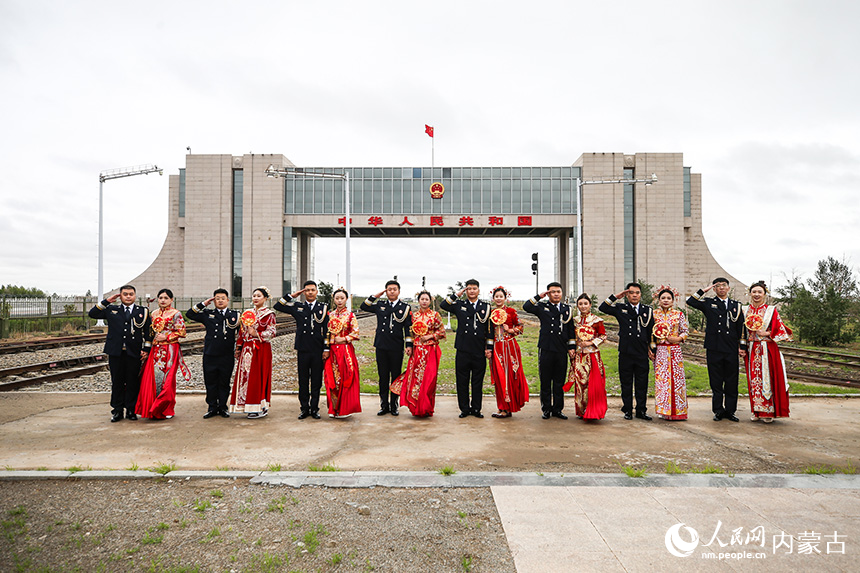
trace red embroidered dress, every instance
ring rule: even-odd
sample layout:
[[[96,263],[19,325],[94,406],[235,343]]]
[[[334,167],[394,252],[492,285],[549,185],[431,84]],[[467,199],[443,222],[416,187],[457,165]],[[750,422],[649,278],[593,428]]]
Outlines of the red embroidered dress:
[[[498,307],[491,312],[490,325],[493,335],[493,352],[490,362],[490,372],[495,391],[497,406],[500,411],[515,412],[520,411],[525,403],[529,401],[529,388],[523,369],[523,364],[520,348],[515,337],[523,332],[524,327],[519,321],[517,311],[509,307]],[[509,330],[505,331],[505,325]]]
[[[391,383],[391,392],[400,395],[400,405],[408,407],[413,416],[431,416],[434,412],[438,369],[441,358],[441,350],[438,345],[438,341],[445,338],[445,327],[438,312],[431,310],[412,312],[412,326],[413,348],[405,372]],[[424,335],[433,337],[426,341],[421,340]]]
[[[749,343],[745,364],[751,410],[757,418],[789,417],[789,403],[787,379],[783,357],[776,343],[792,340],[792,331],[781,321],[777,308],[766,304],[758,307],[748,306],[743,308]],[[769,332],[769,336],[761,336],[760,331]]]
[[[141,379],[141,385],[135,409],[136,414],[144,418],[163,419],[175,416],[177,376],[182,376],[186,382],[190,381],[191,375],[183,360],[178,340],[186,336],[185,324],[181,313],[175,309],[171,308],[166,310],[159,309],[153,312],[151,325],[153,337],[165,332],[168,338],[164,341],[153,341],[151,350],[146,361]]]
[[[329,356],[324,365],[324,382],[326,390],[329,414],[333,416],[344,416],[354,413],[361,412],[360,397],[360,378],[359,367],[352,342],[359,340],[359,329],[355,314],[346,309],[330,311],[329,315],[328,330],[329,335],[328,344]],[[346,342],[334,343],[335,337],[347,338]]]
[[[681,344],[670,344],[667,340],[668,336],[687,338],[688,325],[685,315],[680,310],[674,309],[665,312],[660,308],[653,310],[654,322],[652,347],[655,354],[654,364],[655,380],[655,411],[659,417],[669,420],[686,420],[688,408],[686,390],[686,382]]]
[[[276,320],[274,312],[266,306],[258,309],[253,308],[243,312],[240,319],[243,325],[237,334],[236,343],[239,353],[229,407],[229,412],[234,413],[263,414],[267,412],[271,399],[272,355],[270,340],[276,336]],[[245,330],[246,318],[250,324],[250,328],[258,333],[260,339],[247,335]]]
[[[590,313],[586,315],[579,314],[575,319],[576,339],[577,348],[568,373],[568,380],[564,387],[566,393],[573,386],[575,395],[574,401],[576,415],[585,419],[604,419],[607,409],[607,403],[605,383],[605,370],[598,347],[606,338],[605,327],[601,318]],[[592,345],[582,345],[582,341],[592,341]]]

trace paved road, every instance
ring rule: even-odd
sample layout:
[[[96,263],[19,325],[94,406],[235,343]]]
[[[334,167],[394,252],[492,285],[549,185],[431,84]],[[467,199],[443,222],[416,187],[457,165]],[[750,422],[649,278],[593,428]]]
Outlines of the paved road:
[[[172,461],[182,470],[259,470],[276,463],[286,470],[306,470],[308,466],[332,463],[344,470],[364,470],[324,476],[348,487],[352,484],[401,487],[407,484],[432,486],[443,477],[434,471],[444,466],[454,467],[463,486],[487,484],[492,490],[518,572],[584,571],[773,571],[797,568],[813,571],[855,571],[860,545],[860,477],[795,475],[810,466],[860,464],[859,398],[793,399],[792,418],[767,426],[744,419],[739,423],[711,421],[708,398],[691,398],[689,422],[622,420],[618,400],[610,399],[610,415],[602,422],[540,420],[536,403],[510,420],[458,418],[455,398],[439,397],[434,418],[375,416],[377,400],[370,395],[361,399],[365,412],[348,420],[296,420],[297,398],[291,395],[276,395],[270,416],[259,421],[240,418],[202,420],[203,398],[199,395],[180,395],[175,419],[161,422],[138,421],[109,424],[106,394],[15,393],[0,395],[0,466],[18,469],[85,467],[115,470]],[[713,464],[739,475],[735,477],[701,475],[659,476],[669,459],[684,467]],[[253,478],[258,481],[295,485],[324,479],[305,474]],[[618,465],[649,467],[652,476],[641,480],[623,476]],[[387,472],[373,478],[367,471]],[[746,474],[789,474],[783,477]]]

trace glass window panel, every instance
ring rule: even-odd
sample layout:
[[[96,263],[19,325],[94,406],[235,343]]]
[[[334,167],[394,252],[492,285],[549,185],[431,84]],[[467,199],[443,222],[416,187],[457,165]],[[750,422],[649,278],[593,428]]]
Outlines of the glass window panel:
[[[422,168],[416,167],[417,168],[413,168],[413,178],[421,178],[422,176]]]
[[[541,172],[541,177],[545,178],[549,178],[551,175],[551,169],[548,167],[542,167],[540,168]]]
[[[373,168],[372,170],[372,174],[373,178],[378,179],[382,178],[382,168]]]
[[[445,178],[450,178],[452,175],[452,169],[450,168],[442,168],[442,177]]]
[[[460,168],[453,168],[452,171],[452,177],[454,178],[458,178],[462,177],[462,169]]]
[[[385,178],[382,182],[383,191],[382,198],[383,202],[382,207],[382,213],[392,213],[392,181]]]
[[[383,168],[383,178],[388,179],[392,178],[392,168]]]
[[[521,177],[522,175],[522,169],[518,167],[514,167],[513,169],[512,167],[512,176],[516,178]]]
[[[393,168],[393,172],[392,176],[395,178],[402,178],[402,168]]]
[[[559,167],[552,167],[551,170],[551,176],[554,178],[561,177],[561,168]]]
[[[562,167],[561,170],[561,176],[564,178],[568,178],[572,177],[572,168],[570,167]]]
[[[392,203],[391,212],[394,213],[401,213],[402,211],[403,200],[402,191],[402,181],[398,179],[392,182],[391,197],[391,205]]]
[[[512,213],[511,206],[512,199],[511,190],[511,181],[506,179],[501,180],[502,188],[502,204],[501,202],[502,213]]]
[[[522,178],[527,179],[531,177],[531,168],[527,167],[525,167],[521,168],[522,171],[521,176]]]
[[[481,171],[481,177],[484,179],[490,179],[492,176],[492,172],[491,168],[483,167],[485,168],[481,168],[480,173]]]
[[[511,168],[506,167],[501,169],[501,177],[506,178],[510,178],[511,176]]]
[[[382,181],[378,180],[374,180],[372,183],[372,201],[370,209],[373,214],[382,213]]]
[[[497,167],[491,169],[492,177],[495,178],[500,178],[501,176],[501,168]]]

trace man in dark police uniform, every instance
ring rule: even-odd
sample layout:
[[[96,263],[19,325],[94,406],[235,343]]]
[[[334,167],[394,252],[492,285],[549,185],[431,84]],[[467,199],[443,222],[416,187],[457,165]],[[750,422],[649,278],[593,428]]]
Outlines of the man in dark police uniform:
[[[557,282],[547,284],[547,291],[537,295],[523,303],[523,310],[537,316],[540,321],[540,329],[538,345],[539,352],[540,399],[543,419],[548,419],[552,416],[562,419],[568,419],[562,411],[564,406],[564,394],[563,387],[566,381],[569,358],[574,356],[576,346],[571,307],[561,301],[563,297],[562,285]],[[541,299],[548,296],[549,302],[542,302]]]
[[[405,354],[411,355],[413,343],[411,336],[411,307],[400,299],[400,284],[395,280],[388,280],[385,290],[369,297],[361,303],[360,308],[377,315],[377,326],[374,342],[379,380],[379,392],[381,408],[377,415],[398,415],[399,395],[389,391],[390,385],[401,373],[405,344]],[[379,298],[385,293],[386,299]]]
[[[687,299],[687,305],[700,310],[705,316],[706,323],[704,345],[710,385],[712,392],[712,408],[715,422],[726,418],[735,422],[739,421],[735,414],[737,409],[739,374],[739,356],[745,356],[747,343],[744,337],[744,317],[741,303],[729,298],[729,280],[723,277],[719,277],[713,280],[712,285],[698,291]],[[705,298],[704,294],[713,288],[717,297]]]
[[[112,412],[111,422],[121,421],[125,410],[127,419],[136,420],[135,408],[140,387],[141,361],[145,359],[151,346],[150,330],[151,319],[148,308],[135,304],[136,296],[135,286],[123,285],[119,292],[96,304],[88,313],[91,318],[107,321],[108,329],[104,351],[108,355],[111,378],[111,396],[110,400]],[[119,297],[121,304],[113,304]]]
[[[208,409],[203,418],[208,419],[218,415],[225,418],[229,418],[228,403],[232,374],[234,366],[235,338],[236,330],[239,325],[239,317],[237,311],[229,308],[229,294],[226,289],[220,288],[215,290],[212,297],[191,307],[185,314],[187,319],[203,324],[206,329],[203,358],[202,362]],[[214,301],[215,309],[205,308]]]
[[[654,356],[650,348],[651,336],[654,324],[653,312],[650,306],[641,303],[641,287],[638,283],[632,282],[627,284],[624,291],[610,296],[600,304],[599,311],[615,317],[619,325],[618,365],[622,399],[622,410],[627,421],[633,418],[633,400],[635,392],[635,417],[648,421],[652,419],[647,413],[648,378],[650,369],[649,358],[653,360]],[[618,300],[626,297],[626,301],[621,302]]]
[[[487,365],[487,359],[491,356],[493,344],[492,337],[488,337],[488,322],[491,310],[487,302],[479,300],[479,281],[470,278],[465,284],[465,288],[443,300],[440,305],[441,309],[453,313],[457,318],[457,329],[455,343],[456,354],[455,359],[456,389],[460,412],[459,417],[464,418],[471,415],[482,419],[482,388]],[[467,300],[457,300],[466,292]]]
[[[323,378],[324,359],[327,355],[325,348],[325,340],[328,334],[328,305],[317,301],[318,291],[317,284],[311,280],[304,282],[302,289],[291,294],[287,294],[274,304],[274,309],[288,314],[294,317],[296,321],[295,348],[297,353],[300,411],[298,419],[302,420],[309,416],[315,419],[320,419],[319,408],[319,401]],[[305,297],[305,302],[296,299],[303,293]]]

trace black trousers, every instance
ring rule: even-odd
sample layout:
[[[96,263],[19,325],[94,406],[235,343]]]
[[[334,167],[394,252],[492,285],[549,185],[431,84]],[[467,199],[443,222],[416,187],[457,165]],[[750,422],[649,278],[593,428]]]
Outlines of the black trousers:
[[[639,355],[619,354],[618,364],[622,401],[622,412],[634,414],[633,406],[634,390],[635,388],[635,414],[646,414],[647,410],[648,378],[650,366],[647,354]]]
[[[539,358],[540,396],[541,408],[544,413],[560,413],[564,407],[564,394],[563,387],[566,381],[569,356],[566,352],[556,352],[539,349]]]
[[[109,369],[111,376],[111,396],[110,401],[112,413],[122,415],[123,409],[128,413],[134,413],[140,387],[141,359],[139,353],[133,356],[126,353],[116,356],[109,356]]]
[[[460,411],[467,414],[480,412],[482,405],[482,388],[487,365],[487,360],[484,352],[476,353],[457,351],[455,357],[456,391]],[[471,390],[471,402],[470,399],[470,388]]]
[[[736,351],[728,353],[712,350],[706,350],[706,359],[710,385],[712,392],[712,409],[714,413],[723,416],[734,415],[737,408],[739,376],[739,357]]]
[[[219,355],[204,355],[202,362],[208,410],[214,412],[227,411],[232,374],[235,360],[232,352]]]
[[[319,410],[319,400],[323,377],[323,367],[322,350],[318,351],[297,351],[299,394],[300,407],[302,412],[315,412]]]
[[[376,358],[379,380],[379,388],[380,404],[382,409],[386,410],[392,407],[397,407],[399,399],[399,395],[389,392],[390,383],[402,374],[404,349],[389,350],[376,349]]]

